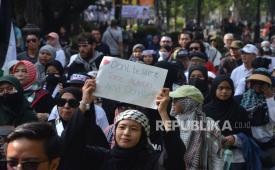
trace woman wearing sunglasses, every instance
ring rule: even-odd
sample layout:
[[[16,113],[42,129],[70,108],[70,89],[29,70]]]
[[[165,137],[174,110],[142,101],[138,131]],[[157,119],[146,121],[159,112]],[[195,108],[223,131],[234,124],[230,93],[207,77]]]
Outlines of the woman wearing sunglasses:
[[[69,88],[65,88],[56,102],[58,114],[58,116],[57,118],[50,121],[52,123],[56,130],[58,135],[61,136],[62,133],[67,124],[78,107],[81,99],[82,94],[80,90],[78,88],[72,87],[67,87]]]

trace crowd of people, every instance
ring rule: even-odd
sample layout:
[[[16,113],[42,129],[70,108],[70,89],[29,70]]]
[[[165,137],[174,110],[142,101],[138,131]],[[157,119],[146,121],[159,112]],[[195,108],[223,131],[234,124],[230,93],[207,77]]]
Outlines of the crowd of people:
[[[41,37],[35,33],[30,32],[25,36],[26,49],[18,53],[17,59],[8,63],[0,80],[0,134],[5,140],[0,153],[0,169],[75,170],[81,169],[112,170],[185,170],[270,170],[275,169],[275,102],[274,98],[275,86],[275,35],[259,44],[255,44],[238,38],[232,33],[226,33],[221,39],[221,35],[211,35],[206,39],[202,33],[184,30],[178,34],[177,44],[173,43],[172,37],[168,35],[151,35],[151,42],[134,44],[131,50],[131,55],[127,56],[124,51],[122,31],[117,22],[112,21],[109,27],[103,33],[98,29],[93,29],[78,35],[78,52],[69,56],[64,47],[63,35],[53,32],[46,34],[45,44],[41,44]],[[110,56],[169,70],[164,85],[155,99],[157,110],[103,98],[98,98],[93,95],[96,88],[96,77],[101,62],[104,56]]]

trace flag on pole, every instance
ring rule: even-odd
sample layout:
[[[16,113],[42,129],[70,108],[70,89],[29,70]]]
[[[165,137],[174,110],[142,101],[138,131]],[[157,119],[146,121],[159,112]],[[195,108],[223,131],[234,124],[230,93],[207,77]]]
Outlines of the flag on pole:
[[[3,69],[8,62],[16,59],[16,43],[14,31],[12,22],[13,14],[13,10],[12,1],[10,0],[0,0],[0,68],[2,68]]]

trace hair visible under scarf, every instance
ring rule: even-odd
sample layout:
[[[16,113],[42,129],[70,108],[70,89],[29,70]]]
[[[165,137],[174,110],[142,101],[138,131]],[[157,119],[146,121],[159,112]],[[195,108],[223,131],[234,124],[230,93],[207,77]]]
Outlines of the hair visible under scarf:
[[[23,65],[24,65],[26,70],[27,70],[27,79],[28,79],[25,84],[22,84],[22,86],[24,90],[28,88],[34,84],[36,82],[37,78],[36,68],[34,64],[29,61],[25,60],[21,60],[23,61],[19,61],[14,67],[13,70],[13,74],[14,74],[18,66]]]

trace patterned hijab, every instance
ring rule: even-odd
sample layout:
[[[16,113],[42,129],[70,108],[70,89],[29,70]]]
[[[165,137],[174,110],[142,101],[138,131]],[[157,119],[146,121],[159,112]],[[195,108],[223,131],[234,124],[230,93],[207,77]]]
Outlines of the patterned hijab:
[[[207,134],[202,131],[198,130],[191,130],[193,131],[188,131],[190,132],[190,136],[186,135],[186,132],[180,133],[182,140],[188,138],[188,143],[186,147],[187,149],[184,158],[186,165],[186,169],[204,169],[205,166],[206,168],[205,161],[205,155],[203,154],[207,154],[206,145],[206,135]],[[190,98],[186,97],[178,100],[182,107],[182,112],[180,113],[176,113],[172,111],[171,111],[170,115],[175,116],[181,126],[183,125],[180,123],[183,123],[189,120],[194,121],[206,122],[205,114],[202,111],[202,104],[201,104]]]

